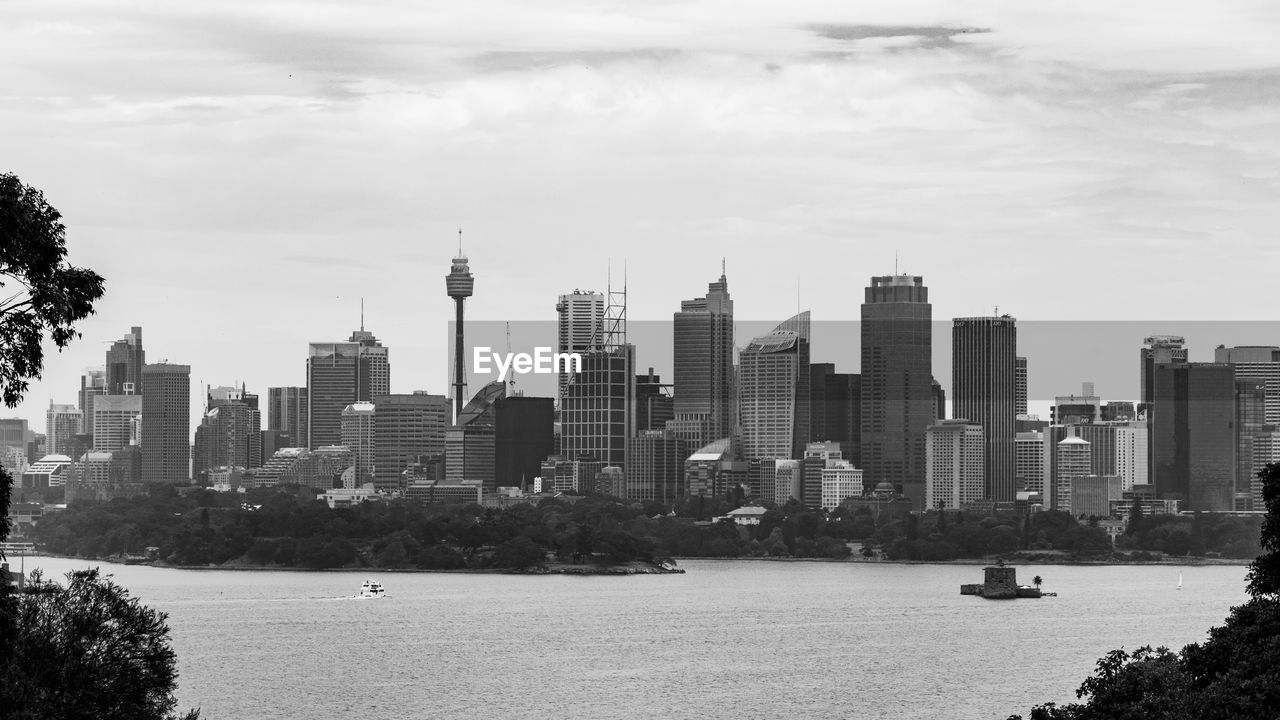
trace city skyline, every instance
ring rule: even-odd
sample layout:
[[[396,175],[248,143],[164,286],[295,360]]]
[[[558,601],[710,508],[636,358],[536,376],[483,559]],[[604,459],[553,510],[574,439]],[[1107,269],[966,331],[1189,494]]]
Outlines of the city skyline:
[[[345,338],[365,298],[367,323],[398,356],[394,392],[443,392],[448,360],[439,348],[452,307],[419,299],[415,289],[456,246],[456,228],[481,282],[467,317],[498,322],[540,319],[556,293],[604,285],[627,264],[632,321],[670,317],[673,299],[697,294],[727,255],[738,319],[786,317],[799,278],[802,304],[819,321],[857,318],[847,290],[894,268],[928,278],[937,318],[983,315],[998,305],[1025,321],[1124,318],[1167,320],[1266,320],[1273,315],[1263,283],[1237,283],[1229,297],[1199,292],[1205,279],[1225,280],[1273,259],[1277,100],[1257,89],[1280,59],[1272,38],[1278,21],[1262,13],[1156,4],[1025,11],[1015,2],[963,8],[931,3],[742,5],[729,12],[715,3],[536,9],[500,1],[446,10],[333,8],[306,18],[274,4],[147,11],[71,3],[62,6],[8,5],[0,29],[0,75],[9,91],[0,104],[6,169],[46,192],[67,223],[71,262],[100,271],[108,283],[97,315],[80,324],[85,339],[54,355],[17,414],[39,423],[49,402],[72,402],[66,379],[100,363],[97,342],[114,341],[133,325],[147,328],[148,359],[194,364],[193,386],[244,382],[256,389],[302,384],[292,359],[304,343]],[[248,368],[220,348],[251,345],[260,361]],[[1070,272],[1072,297],[1029,289],[1064,284]]]

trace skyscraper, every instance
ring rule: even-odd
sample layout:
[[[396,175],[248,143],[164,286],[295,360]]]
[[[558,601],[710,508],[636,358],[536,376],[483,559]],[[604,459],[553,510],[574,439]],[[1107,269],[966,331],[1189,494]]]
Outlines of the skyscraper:
[[[433,395],[423,392],[416,392],[410,395],[400,394],[379,396],[374,401],[374,459],[375,485],[378,490],[395,490],[400,488],[402,472],[419,456],[443,457],[445,448],[445,431],[450,422],[451,410],[449,400],[444,395]]]
[[[380,344],[372,333],[362,329],[353,332],[347,343],[310,343],[307,365],[307,420],[308,444],[311,448],[339,444],[341,440],[341,413],[347,406],[357,402],[371,402],[379,396],[390,394],[388,349]]]
[[[207,409],[196,431],[192,460],[192,473],[194,478],[204,483],[203,474],[214,468],[247,468],[259,466],[263,463],[260,430],[261,424],[256,395],[246,393],[243,388],[221,386],[209,389],[206,399]]]
[[[634,345],[623,344],[609,348],[602,348],[582,353],[582,371],[574,374],[568,386],[561,413],[561,454],[572,461],[584,456],[590,456],[610,466],[625,467],[628,443],[635,434],[635,407],[636,385]]]
[[[911,500],[915,508],[922,509],[924,501],[926,429],[933,423],[931,312],[927,289],[921,276],[893,275],[872,278],[861,307],[861,435],[864,481],[870,488],[887,481]]]
[[[1072,500],[1073,486],[1076,479],[1091,475],[1092,455],[1092,448],[1089,442],[1081,438],[1072,436],[1064,438],[1056,444],[1056,473],[1053,484],[1055,496],[1053,509],[1073,513]]]
[[[141,376],[145,362],[145,353],[142,343],[142,327],[134,326],[122,339],[115,342],[106,352],[105,373],[106,390],[104,394],[117,395],[141,394]]]
[[[80,410],[73,405],[55,404],[51,401],[46,416],[46,455],[66,455],[71,438],[79,433],[83,422]]]
[[[1014,449],[1016,409],[1016,320],[1007,314],[999,317],[971,317],[954,319],[952,337],[953,382],[952,399],[954,416],[982,426],[984,431],[986,498],[998,501],[1011,501],[1015,499]]]
[[[79,408],[81,412],[81,433],[87,434],[92,432],[93,414],[93,398],[99,395],[106,394],[106,381],[105,370],[101,368],[86,368],[81,376],[79,393],[78,398]]]
[[[1139,402],[1145,405],[1152,402],[1154,397],[1155,366],[1165,364],[1185,364],[1188,360],[1188,352],[1184,345],[1185,341],[1183,337],[1170,335],[1156,335],[1145,338],[1144,342],[1146,346],[1140,349],[1140,393]]]
[[[1233,364],[1236,380],[1255,380],[1263,384],[1266,422],[1272,425],[1280,425],[1280,347],[1272,346],[1237,346],[1228,348],[1220,345],[1215,350],[1215,362]]]
[[[743,455],[746,459],[775,458],[801,459],[810,435],[810,379],[809,312],[805,311],[777,326],[771,334],[753,339],[739,354],[738,387],[739,415],[742,433]]]
[[[142,482],[184,483],[190,479],[191,444],[190,415],[190,366],[165,363],[145,364],[142,373]]]
[[[861,468],[860,416],[861,410],[861,375],[835,372],[834,363],[813,363],[810,372],[810,440],[814,442],[829,441],[840,442],[842,458],[852,463],[854,467]]]
[[[1028,413],[1028,387],[1027,358],[1019,356],[1015,358],[1015,411],[1017,415],[1024,415]]]
[[[94,416],[92,420],[93,450],[108,452],[117,450],[137,442],[136,434],[134,430],[136,418],[143,413],[143,401],[141,395],[99,395],[94,400]]]
[[[590,350],[593,339],[598,328],[603,321],[606,308],[604,295],[591,291],[585,291],[575,289],[573,293],[559,296],[556,306],[558,320],[557,353],[584,353]],[[562,407],[571,375],[568,371],[559,372],[558,385],[557,404]]]
[[[1185,510],[1226,511],[1234,509],[1238,444],[1237,423],[1238,419],[1237,390],[1233,367],[1228,363],[1157,363],[1154,368],[1150,441],[1154,458],[1154,477],[1157,493],[1161,498],[1183,500]]]
[[[723,272],[718,281],[710,283],[705,297],[682,301],[681,309],[673,315],[673,359],[675,394],[675,420],[682,425],[692,424],[703,429],[705,434],[697,438],[685,438],[695,447],[731,435],[733,430],[734,355],[733,306],[727,287],[727,280]]]
[[[516,395],[502,398],[496,402],[495,431],[495,481],[497,486],[520,487],[531,487],[534,479],[540,474],[541,461],[554,453],[554,399],[549,397],[530,397]]]
[[[341,444],[349,448],[354,455],[354,483],[357,488],[373,481],[374,457],[374,425],[375,407],[373,403],[361,402],[348,405],[341,413]]]
[[[309,414],[308,407],[308,392],[306,387],[270,387],[268,391],[268,430],[287,433],[296,445],[305,445],[308,441],[307,422]]]
[[[958,509],[965,504],[987,497],[987,484],[985,480],[985,443],[983,426],[964,419],[942,420],[927,429],[926,474],[925,505],[930,508]]]
[[[472,296],[474,288],[474,279],[469,269],[467,257],[462,254],[461,239],[461,230],[459,230],[459,246],[458,253],[453,260],[450,272],[446,277],[447,295],[455,301],[455,346],[453,391],[454,401],[454,416],[460,415],[466,401],[464,320],[464,303],[466,298]]]

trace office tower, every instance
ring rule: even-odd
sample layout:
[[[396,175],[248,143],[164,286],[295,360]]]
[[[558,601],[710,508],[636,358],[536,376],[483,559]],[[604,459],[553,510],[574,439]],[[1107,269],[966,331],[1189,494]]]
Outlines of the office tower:
[[[1253,449],[1254,453],[1253,462],[1255,472],[1249,479],[1248,485],[1250,493],[1250,509],[1266,509],[1262,492],[1262,481],[1256,476],[1256,469],[1260,469],[1269,464],[1280,462],[1280,427],[1268,424],[1263,427],[1254,437]]]
[[[1056,424],[1068,425],[1093,423],[1102,421],[1102,405],[1100,397],[1094,393],[1094,385],[1090,382],[1083,382],[1081,395],[1056,396],[1054,405],[1051,410],[1051,421]]]
[[[1237,467],[1236,458],[1239,440],[1237,433],[1237,388],[1232,365],[1219,363],[1155,364],[1152,403],[1151,440],[1156,490],[1161,499],[1183,500],[1183,510],[1224,511],[1233,510]]]
[[[926,467],[925,500],[927,509],[957,509],[966,504],[989,497],[985,475],[985,455],[987,444],[983,425],[964,419],[952,419],[930,426],[926,433]]]
[[[1109,422],[1122,421],[1127,422],[1137,420],[1138,416],[1135,403],[1128,401],[1111,401],[1101,406],[1101,418],[1102,422]]]
[[[308,392],[306,387],[270,387],[268,391],[268,430],[281,432],[291,436],[294,447],[304,445],[308,442],[307,420],[309,415],[308,406]],[[272,455],[264,451],[264,458]]]
[[[1227,347],[1220,345],[1215,350],[1215,362],[1233,364],[1236,379],[1258,381],[1264,386],[1266,423],[1273,425],[1280,425],[1280,347],[1272,346],[1243,346]]]
[[[931,384],[932,401],[931,402],[931,413],[932,419],[931,424],[935,424],[941,420],[946,419],[946,394],[940,383],[936,379],[932,379]]]
[[[373,482],[374,454],[374,423],[375,407],[373,403],[361,402],[352,404],[343,409],[341,420],[341,444],[352,450],[354,461],[354,486],[359,487]]]
[[[640,432],[633,442],[625,478],[626,498],[631,500],[654,501],[668,504],[685,495],[685,465],[690,456],[689,444],[669,430],[652,429]]]
[[[496,454],[495,432],[496,416],[496,403],[505,397],[506,383],[501,381],[494,381],[481,388],[457,416],[455,424],[445,430],[445,478],[449,483],[474,485],[491,490],[495,488]]]
[[[215,468],[242,468],[258,467],[263,463],[260,430],[260,416],[257,406],[257,396],[244,392],[244,388],[222,386],[209,389],[206,396],[206,411],[196,429],[192,460],[192,472],[196,480],[206,485],[206,472]]]
[[[584,291],[575,289],[572,294],[559,296],[556,308],[558,319],[557,352],[562,354],[573,353],[584,353],[592,349],[593,340],[605,317],[606,305],[604,295],[591,291]],[[557,408],[562,409],[571,375],[568,371],[560,371],[558,381]]]
[[[310,343],[307,365],[307,419],[308,443],[311,448],[339,444],[341,437],[341,411],[353,403],[374,401],[378,396],[390,394],[388,348],[382,346],[373,334],[360,327],[346,343]]]
[[[1077,516],[1105,518],[1111,515],[1111,503],[1122,498],[1122,479],[1115,475],[1086,475],[1072,478],[1070,503],[1072,514]]]
[[[449,401],[445,396],[417,392],[410,395],[399,394],[378,396],[374,401],[374,459],[375,487],[380,491],[400,490],[402,472],[419,456],[443,456],[445,451],[445,431],[452,413]]]
[[[139,395],[100,395],[94,399],[94,415],[92,423],[93,450],[110,452],[138,442],[134,421],[144,412],[143,398]]]
[[[582,371],[573,374],[567,389],[561,413],[561,454],[569,458],[592,457],[610,466],[625,467],[628,442],[635,434],[636,376],[634,372],[635,346],[627,344],[606,349],[602,348],[582,353]]]
[[[985,457],[986,497],[996,501],[1011,501],[1015,499],[1014,445],[1016,410],[1016,321],[1010,315],[996,317],[979,317],[957,318],[953,320],[953,389],[952,394],[953,414],[983,427],[986,446]]]
[[[496,404],[495,427],[495,482],[498,487],[531,487],[533,479],[539,475],[541,461],[554,453],[554,399],[549,397],[528,397],[516,395],[499,399]]]
[[[806,444],[801,462],[801,486],[798,498],[806,507],[817,508],[822,506],[823,471],[837,461],[844,461],[839,442],[812,442]]]
[[[1119,476],[1122,480],[1122,491],[1131,491],[1134,485],[1148,483],[1147,465],[1148,434],[1145,422],[1135,422],[1121,421],[1067,425],[1067,435],[1083,438],[1091,443],[1091,474],[1102,476]]]
[[[1266,507],[1253,507],[1253,481],[1257,473],[1263,466],[1256,464],[1256,445],[1265,441],[1266,428],[1271,427],[1266,421],[1266,382],[1258,379],[1240,379],[1237,375],[1236,386],[1236,407],[1235,430],[1237,449],[1233,504],[1232,509],[1237,511],[1264,510]],[[1234,366],[1237,373],[1240,366]]]
[[[296,439],[288,433],[276,430],[265,430],[260,433],[260,440],[261,454],[264,464],[266,459],[270,458],[279,450],[285,448],[297,447],[298,443]]]
[[[142,482],[186,483],[190,478],[191,445],[190,414],[190,366],[166,363],[146,364],[142,372]]]
[[[29,430],[27,420],[18,418],[5,418],[0,420],[0,461],[13,477],[18,477],[23,473],[30,463],[28,459],[28,445],[34,434]]]
[[[101,368],[86,368],[80,377],[80,388],[78,396],[78,405],[81,412],[81,425],[79,433],[91,433],[93,420],[92,413],[93,398],[99,395],[106,394],[106,382],[105,371]]]
[[[861,390],[861,378],[859,374],[836,373],[832,363],[815,363],[810,365],[810,440],[815,441],[834,441],[840,443],[842,458],[858,467],[861,460],[860,434]]]
[[[916,509],[923,509],[925,474],[925,434],[935,415],[931,355],[931,307],[928,300],[928,291],[921,276],[893,275],[872,277],[861,310],[861,436],[864,483],[871,487],[887,481],[912,501]]]
[[[1140,349],[1140,403],[1145,405],[1154,401],[1155,366],[1166,364],[1184,364],[1188,362],[1188,352],[1184,345],[1185,341],[1184,337],[1169,335],[1156,335],[1145,338],[1144,342],[1146,346]]]
[[[1044,432],[1027,431],[1017,433],[1015,437],[1015,485],[1019,491],[1039,493],[1044,504],[1048,507],[1048,501],[1045,497],[1044,452]]]
[[[1028,413],[1028,391],[1027,358],[1022,356],[1015,356],[1015,415],[1024,415]]]
[[[780,324],[768,335],[753,339],[739,354],[738,383],[739,414],[742,432],[743,454],[745,458],[801,458],[809,435],[810,408],[809,315],[806,311]]]
[[[1071,436],[1059,441],[1056,446],[1057,465],[1053,491],[1055,494],[1054,509],[1076,514],[1071,504],[1074,481],[1091,475],[1092,454],[1090,443],[1082,438]]]
[[[733,444],[731,438],[721,438],[693,451],[684,462],[684,480],[689,496],[708,497],[723,497],[734,489],[741,479],[737,473],[742,469],[741,464],[734,461]],[[750,495],[759,495],[758,483],[748,480]],[[770,480],[770,494],[766,499],[772,499],[772,480]],[[761,461],[752,461],[755,465]]]
[[[45,455],[65,455],[71,439],[75,434],[79,433],[83,423],[81,412],[74,405],[62,404],[55,404],[51,401],[46,414],[46,440]]]
[[[735,386],[733,372],[734,355],[733,302],[728,293],[727,280],[723,272],[718,280],[709,284],[705,297],[682,301],[680,310],[673,315],[673,360],[675,392],[675,419],[682,424],[696,423],[704,428],[705,436],[687,439],[695,446],[731,435],[734,427],[733,398]]]
[[[105,373],[105,394],[116,395],[132,395],[141,393],[142,373],[145,363],[145,352],[143,348],[141,327],[135,326],[122,339],[115,342],[106,352]]]
[[[846,460],[840,459],[831,459],[821,471],[821,507],[829,511],[835,509],[847,498],[860,496],[864,493],[862,471]]]
[[[636,376],[636,434],[642,433],[648,430],[663,430],[674,417],[674,399],[670,392],[672,386],[662,384],[660,377],[654,374],[653,368],[649,368],[648,374]]]
[[[466,401],[464,320],[464,303],[466,298],[472,296],[474,288],[474,279],[469,269],[467,257],[462,254],[461,239],[461,230],[459,230],[459,247],[457,255],[453,260],[450,272],[446,277],[447,295],[455,301],[455,345],[453,393],[454,403],[454,416],[460,415]]]

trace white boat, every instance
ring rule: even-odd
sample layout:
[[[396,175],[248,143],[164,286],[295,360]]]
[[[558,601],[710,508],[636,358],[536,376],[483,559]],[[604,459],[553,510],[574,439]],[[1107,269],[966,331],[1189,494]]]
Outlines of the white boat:
[[[1183,580],[1182,573],[1180,570],[1179,575],[1177,587],[1177,590],[1181,590],[1183,586]]]
[[[379,582],[366,579],[362,585],[360,591],[359,598],[380,598],[385,596],[385,590]]]

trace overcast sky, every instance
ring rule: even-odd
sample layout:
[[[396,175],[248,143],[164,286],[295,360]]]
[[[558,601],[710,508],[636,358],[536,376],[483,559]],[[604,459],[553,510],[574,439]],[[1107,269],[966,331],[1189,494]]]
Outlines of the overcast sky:
[[[65,216],[72,262],[104,274],[108,290],[77,344],[53,357],[17,412],[42,430],[48,402],[74,403],[81,368],[100,364],[108,342],[141,324],[148,359],[192,364],[193,387],[245,381],[251,391],[303,383],[307,342],[345,339],[359,323],[360,297],[365,298],[365,324],[391,348],[393,392],[447,391],[446,326],[453,310],[442,286],[460,227],[477,283],[468,316],[483,320],[552,320],[556,295],[576,287],[600,289],[626,264],[631,318],[668,319],[680,299],[702,294],[725,256],[738,319],[783,320],[801,302],[819,320],[855,320],[868,277],[900,270],[925,276],[937,319],[1002,310],[1025,320],[1275,320],[1280,149],[1280,6],[1267,2],[1205,3],[847,2],[642,1],[630,2],[270,2],[167,3],[6,1],[0,4],[0,168],[42,189]]]

